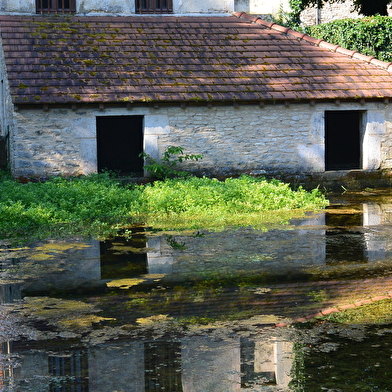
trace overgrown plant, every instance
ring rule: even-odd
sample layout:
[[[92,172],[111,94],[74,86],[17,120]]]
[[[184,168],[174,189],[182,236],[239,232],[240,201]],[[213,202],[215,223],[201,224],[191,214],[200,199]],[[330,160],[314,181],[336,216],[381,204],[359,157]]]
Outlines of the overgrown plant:
[[[191,176],[189,172],[183,171],[177,169],[178,164],[188,160],[192,160],[197,161],[202,159],[202,155],[198,154],[184,154],[184,148],[179,146],[169,146],[165,151],[160,161],[155,159],[146,153],[141,153],[140,156],[145,159],[147,163],[144,168],[157,179],[178,178],[183,178]]]
[[[167,244],[170,246],[174,249],[181,250],[187,249],[186,248],[186,246],[184,242],[179,242],[175,239],[173,235],[166,234],[165,236]]]
[[[282,5],[281,5],[277,16],[272,18],[274,22],[278,24],[283,26],[288,27],[294,30],[300,31],[304,30],[300,19],[300,15],[302,11],[301,6],[301,0],[290,0],[290,12],[285,12]]]
[[[318,190],[307,192],[300,188],[294,191],[288,185],[275,180],[269,181],[246,176],[236,179],[230,178],[223,182],[216,179],[193,177],[158,181],[145,185],[124,185],[106,173],[72,178],[57,177],[44,182],[22,184],[7,176],[0,178],[0,239],[22,238],[28,240],[36,238],[59,238],[76,235],[80,235],[97,238],[103,238],[116,234],[119,230],[128,228],[133,224],[145,224],[157,230],[168,229],[220,229],[232,226],[252,226],[257,227],[273,223],[284,223],[294,216],[303,216],[305,210],[315,210],[323,207],[328,203]]]
[[[315,38],[322,39],[330,43],[341,46],[350,50],[357,51],[362,54],[375,57],[381,61],[392,62],[392,18],[385,16],[374,16],[357,19],[348,19],[338,20],[323,24],[307,27],[307,33]]]

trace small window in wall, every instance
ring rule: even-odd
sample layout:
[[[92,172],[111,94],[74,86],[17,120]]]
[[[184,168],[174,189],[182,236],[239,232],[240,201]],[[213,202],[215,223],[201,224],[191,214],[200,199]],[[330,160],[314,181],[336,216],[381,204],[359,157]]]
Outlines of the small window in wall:
[[[181,342],[153,341],[155,342],[144,342],[144,348],[145,392],[157,392],[162,391],[179,392],[183,392],[181,373],[182,357]]]
[[[148,13],[152,14],[169,13],[173,12],[173,0],[136,0],[136,13],[144,13],[142,14]]]
[[[45,390],[52,392],[69,391],[88,391],[88,353],[83,350],[75,350],[66,354],[50,355],[48,358],[48,366],[49,374],[53,377],[53,381],[50,381],[49,388]],[[57,381],[61,379],[61,384]]]
[[[101,116],[97,117],[97,153],[98,171],[101,172],[107,170],[115,172],[122,175],[137,177],[143,176],[143,170],[144,160],[139,156],[143,151],[143,116]]]
[[[362,137],[361,127],[363,111],[325,111],[325,170],[341,170],[360,169],[362,166],[361,159],[362,151],[361,147]]]
[[[36,0],[36,13],[45,14],[68,14],[76,12],[76,0]]]

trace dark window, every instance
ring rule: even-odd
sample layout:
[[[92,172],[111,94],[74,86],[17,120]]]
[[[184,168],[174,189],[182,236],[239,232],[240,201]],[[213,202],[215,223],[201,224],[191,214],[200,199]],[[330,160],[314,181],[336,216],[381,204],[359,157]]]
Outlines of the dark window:
[[[67,14],[76,12],[76,0],[36,0],[36,12],[43,14],[56,14],[67,13]]]
[[[150,13],[154,14],[163,13],[169,13],[173,12],[173,1],[171,0],[136,0],[136,13]]]
[[[155,342],[144,342],[145,387],[144,392],[159,392],[163,391],[178,392],[183,392],[182,384],[181,363],[181,343],[177,342],[153,341]]]
[[[86,352],[81,350],[77,350],[63,355],[49,355],[48,360],[49,374],[54,378],[50,381],[49,388],[50,392],[89,392],[88,383],[88,356]]]

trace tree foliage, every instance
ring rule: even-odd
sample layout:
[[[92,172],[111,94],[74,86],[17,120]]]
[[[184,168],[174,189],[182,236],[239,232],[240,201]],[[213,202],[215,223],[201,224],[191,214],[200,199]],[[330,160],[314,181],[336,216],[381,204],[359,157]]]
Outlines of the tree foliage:
[[[366,17],[359,19],[350,19],[338,20],[327,23],[314,26],[309,26],[306,30],[309,35],[316,38],[322,39],[330,43],[341,46],[347,49],[357,51],[362,54],[375,57],[380,60],[389,62],[392,61],[392,18],[384,16],[374,16],[372,17]]]

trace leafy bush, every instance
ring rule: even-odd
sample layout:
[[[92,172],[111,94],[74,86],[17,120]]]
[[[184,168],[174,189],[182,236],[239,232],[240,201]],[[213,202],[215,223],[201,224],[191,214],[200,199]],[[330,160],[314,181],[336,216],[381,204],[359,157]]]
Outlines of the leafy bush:
[[[193,212],[197,210],[207,210],[211,212],[216,209],[224,209],[239,212],[255,212],[276,210],[305,208],[312,209],[319,207],[321,195],[319,191],[315,190],[310,193],[301,188],[296,191],[292,190],[289,185],[276,180],[269,180],[245,176],[238,178],[229,178],[223,182],[216,179],[191,177],[185,181],[177,179],[168,180],[147,185],[142,192],[142,207],[145,213],[178,213]]]
[[[110,178],[108,174],[66,179],[59,177],[54,178],[46,182],[22,184],[7,178],[0,181],[0,237],[5,238],[35,235],[39,237],[46,236],[57,236],[73,234],[83,234],[87,235],[94,234],[98,231],[102,233],[116,225],[127,220],[128,212],[132,207],[137,196],[134,192],[127,191],[116,182]]]
[[[149,217],[149,223],[155,226],[167,228],[204,228],[261,224],[269,221],[279,222],[287,218],[287,211],[300,210],[314,210],[325,206],[327,202],[318,190],[307,192],[301,188],[295,191],[291,189],[289,185],[276,180],[269,180],[255,178],[248,176],[242,176],[236,179],[230,178],[223,182],[205,177],[201,178],[192,177],[185,180],[171,179],[151,184],[144,187],[141,194],[141,212]],[[286,212],[284,219],[277,211]],[[272,210],[273,214],[266,214]]]
[[[380,60],[389,62],[392,61],[392,18],[385,16],[373,16],[360,19],[352,19],[336,20],[328,23],[307,27],[307,32],[310,36],[321,39],[333,44],[338,45],[350,50],[357,51],[362,54],[375,57]]]
[[[177,165],[182,162],[188,160],[197,160],[202,159],[202,155],[188,154],[184,154],[184,148],[177,146],[169,146],[164,153],[162,159],[159,161],[153,158],[149,154],[143,153],[139,155],[144,158],[148,163],[143,167],[157,179],[161,179],[181,177],[184,178],[190,176],[190,173],[176,169]]]

